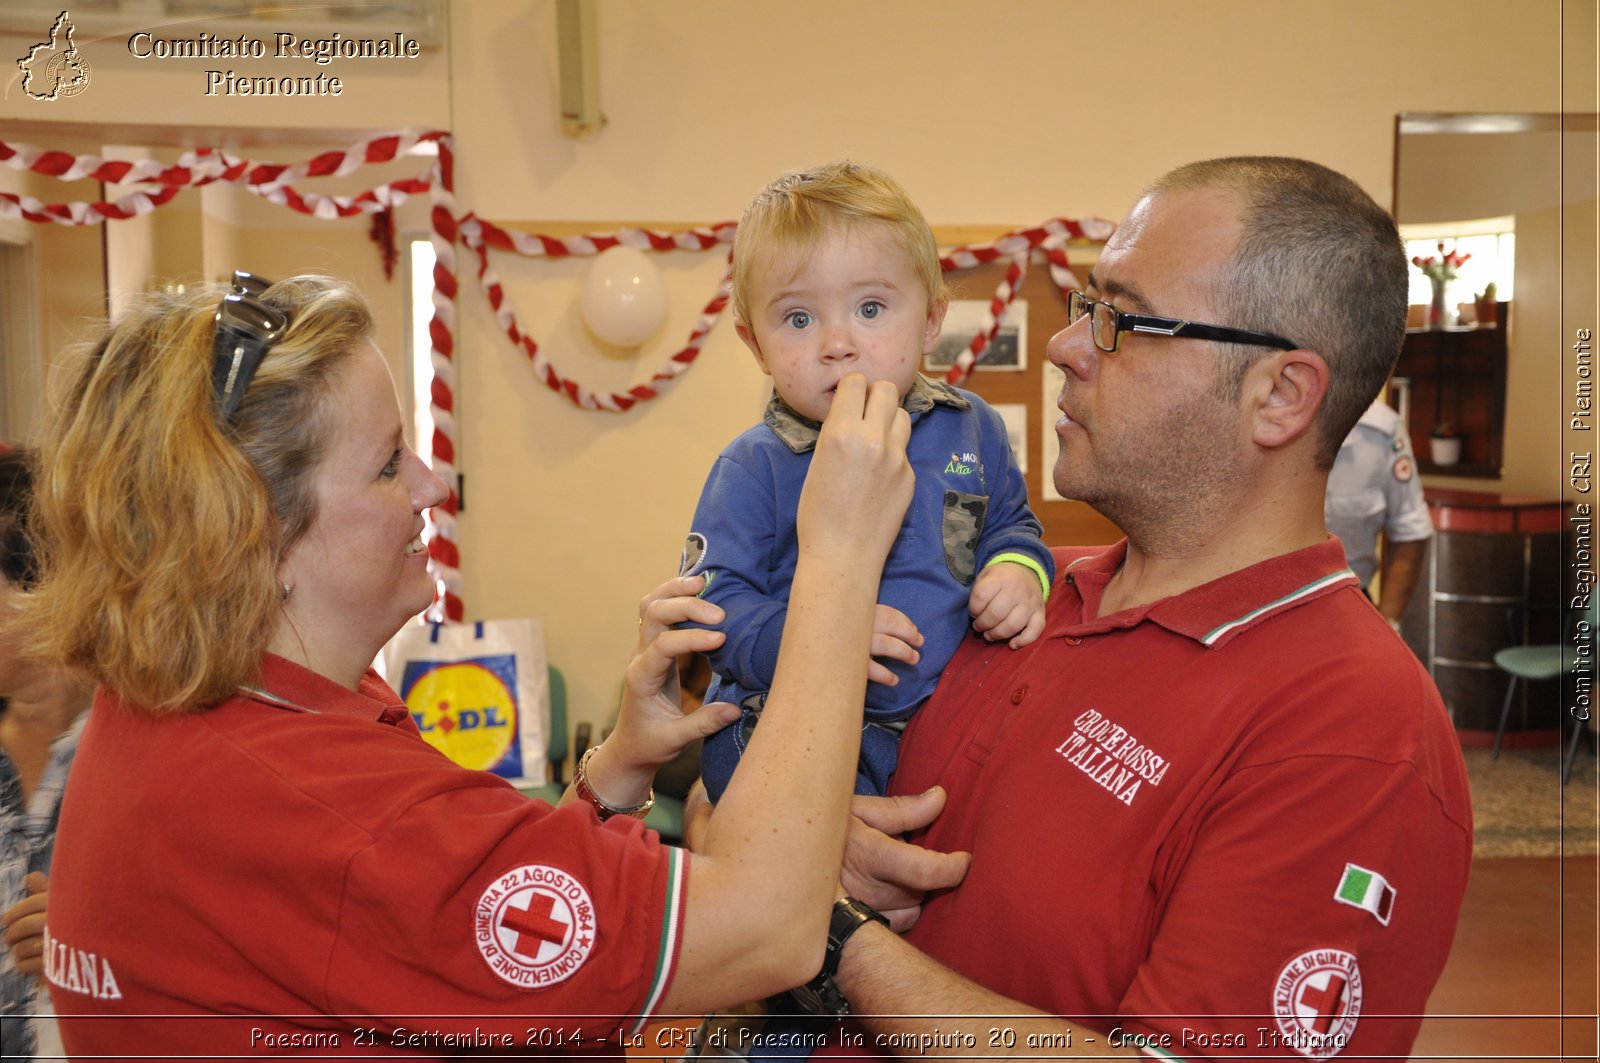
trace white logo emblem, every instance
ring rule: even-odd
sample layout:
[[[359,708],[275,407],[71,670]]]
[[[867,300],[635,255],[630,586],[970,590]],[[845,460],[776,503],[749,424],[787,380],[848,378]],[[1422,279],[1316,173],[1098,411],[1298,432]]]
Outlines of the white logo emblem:
[[[474,915],[476,945],[493,972],[505,981],[522,989],[543,988],[566,980],[584,964],[595,944],[596,924],[594,907],[587,889],[569,873],[546,865],[524,865],[500,876],[481,894]]]
[[[1361,1011],[1363,992],[1357,957],[1351,953],[1335,949],[1313,949],[1296,956],[1288,962],[1274,983],[1273,1008],[1282,1042],[1308,1058],[1322,1060],[1337,1054],[1349,1043]]]

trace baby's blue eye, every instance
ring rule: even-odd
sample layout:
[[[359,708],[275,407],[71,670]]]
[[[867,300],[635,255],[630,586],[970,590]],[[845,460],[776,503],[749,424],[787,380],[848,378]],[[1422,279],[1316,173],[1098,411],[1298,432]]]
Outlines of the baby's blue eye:
[[[862,316],[869,319],[874,319],[879,316],[885,309],[884,305],[880,302],[874,300],[863,304],[859,311]]]
[[[808,312],[801,310],[796,310],[788,313],[784,319],[785,323],[791,327],[797,329],[803,329],[809,326],[812,322],[812,317]]]
[[[398,465],[401,459],[402,455],[401,451],[397,449],[383,468],[380,475],[384,478],[392,478],[398,474]]]

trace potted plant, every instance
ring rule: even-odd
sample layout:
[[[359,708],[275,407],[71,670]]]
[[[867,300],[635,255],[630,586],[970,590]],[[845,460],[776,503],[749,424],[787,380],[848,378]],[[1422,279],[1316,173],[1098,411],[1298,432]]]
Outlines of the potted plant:
[[[1475,298],[1475,313],[1476,323],[1482,327],[1493,326],[1497,324],[1497,294],[1495,282],[1490,281],[1484,291]]]
[[[1438,466],[1447,466],[1454,465],[1460,460],[1462,439],[1452,422],[1440,422],[1434,426],[1429,439],[1431,461]]]

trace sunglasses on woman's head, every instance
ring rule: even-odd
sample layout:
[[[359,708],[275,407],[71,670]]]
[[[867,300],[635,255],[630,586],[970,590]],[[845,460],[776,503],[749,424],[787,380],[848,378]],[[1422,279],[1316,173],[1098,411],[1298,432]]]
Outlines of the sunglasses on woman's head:
[[[241,405],[244,394],[268,350],[282,335],[290,321],[285,313],[258,299],[273,283],[244,271],[234,271],[231,292],[224,297],[215,315],[216,330],[213,348],[213,389],[218,415],[223,423],[230,423]]]

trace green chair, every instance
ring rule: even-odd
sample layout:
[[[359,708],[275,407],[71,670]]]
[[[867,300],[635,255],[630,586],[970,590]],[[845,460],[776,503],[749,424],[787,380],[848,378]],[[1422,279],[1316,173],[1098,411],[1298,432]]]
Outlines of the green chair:
[[[567,786],[565,768],[569,752],[567,736],[567,697],[564,677],[558,668],[552,665],[548,669],[550,720],[550,735],[547,747],[547,759],[550,781],[520,788],[525,795],[541,799],[553,805],[559,801]],[[588,723],[579,724],[575,738],[579,756],[587,748],[591,731]]]
[[[654,804],[644,820],[645,825],[658,833],[664,842],[677,845],[682,843],[684,805],[689,787],[698,776],[698,766],[700,743],[697,741],[680,753],[678,757],[660,769],[653,788]],[[588,744],[588,735],[584,732],[577,755],[581,756]],[[615,724],[615,717],[602,734],[602,740],[610,734]]]
[[[645,820],[645,824],[659,833],[664,841],[673,844],[681,844],[683,837],[684,804],[688,787],[679,785],[674,781],[680,773],[677,769],[680,762],[689,765],[689,784],[698,776],[698,741],[675,760],[662,768],[658,774],[654,791],[655,803]]]
[[[1593,641],[1596,625],[1600,623],[1600,592],[1589,594],[1589,606],[1584,615],[1590,647],[1586,658],[1580,658],[1577,643],[1584,627],[1575,626],[1573,641],[1566,644],[1542,644],[1513,646],[1497,651],[1493,662],[1510,677],[1492,751],[1492,759],[1498,759],[1519,680],[1535,681],[1553,679],[1573,671],[1584,659],[1592,664],[1594,657]],[[1563,786],[1569,781],[1579,743],[1587,721],[1575,718],[1563,760],[1562,777]]]

